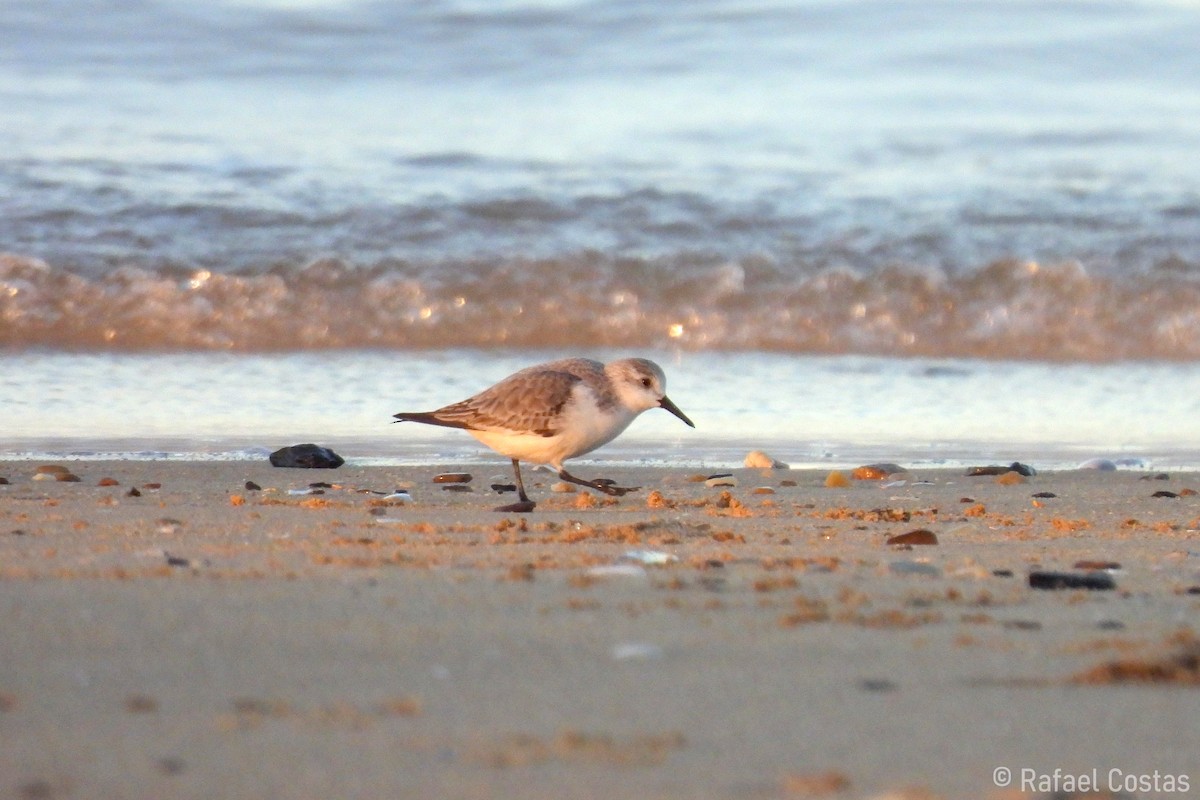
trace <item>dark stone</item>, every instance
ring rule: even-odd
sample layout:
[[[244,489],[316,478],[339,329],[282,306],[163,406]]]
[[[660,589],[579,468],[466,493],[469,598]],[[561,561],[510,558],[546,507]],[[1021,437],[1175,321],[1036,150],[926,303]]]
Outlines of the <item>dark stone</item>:
[[[1071,573],[1047,571],[1034,571],[1029,574],[1028,580],[1030,588],[1045,590],[1079,589],[1096,590],[1114,590],[1117,586],[1111,575],[1103,572],[1079,573]]]
[[[261,491],[262,487],[256,483],[252,481],[246,481],[244,486],[245,490],[250,491]]]
[[[1033,498],[1043,499],[1056,498],[1057,496],[1055,493],[1047,491],[1037,492],[1032,495]]]
[[[1165,490],[1155,491],[1151,496],[1153,498],[1178,498],[1180,495],[1174,492],[1169,491]]]
[[[993,576],[998,577],[1010,578],[1014,576],[1013,570],[1007,569],[996,569],[992,571]]]
[[[515,484],[508,484],[494,483],[489,487],[497,493],[516,492],[517,488]]]
[[[269,459],[271,464],[276,467],[288,468],[331,469],[339,467],[344,463],[344,459],[329,449],[309,443],[281,448],[270,455]]]
[[[938,545],[938,540],[935,534],[927,529],[917,529],[903,534],[890,537],[886,540],[886,544],[893,546],[902,545],[917,546]]]
[[[1016,472],[1024,476],[1029,477],[1033,476],[1037,473],[1035,469],[1019,462],[1014,462],[1008,466],[993,465],[967,468],[966,476],[970,477],[983,476],[993,476],[1000,475],[1010,472]]]

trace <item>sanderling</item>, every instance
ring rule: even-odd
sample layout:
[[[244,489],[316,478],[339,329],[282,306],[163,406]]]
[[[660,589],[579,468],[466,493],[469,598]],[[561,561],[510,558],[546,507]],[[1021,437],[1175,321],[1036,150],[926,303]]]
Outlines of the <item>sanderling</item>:
[[[590,359],[574,358],[554,361],[521,370],[472,397],[430,412],[402,412],[394,415],[397,421],[408,421],[463,429],[493,450],[511,458],[520,502],[500,507],[499,511],[531,511],[536,504],[525,494],[519,461],[550,464],[562,480],[585,486],[618,497],[638,487],[620,487],[578,478],[565,471],[563,461],[589,452],[616,438],[642,411],[657,407],[664,408],[692,427],[696,426],[665,394],[665,376],[660,366],[646,359],[630,358],[604,364]]]

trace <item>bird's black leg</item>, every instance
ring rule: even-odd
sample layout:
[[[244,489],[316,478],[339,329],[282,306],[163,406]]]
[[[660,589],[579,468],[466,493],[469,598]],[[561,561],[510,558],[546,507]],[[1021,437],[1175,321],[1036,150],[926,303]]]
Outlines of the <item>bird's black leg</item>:
[[[591,488],[612,496],[622,496],[630,492],[639,490],[642,487],[620,487],[598,481],[589,481],[578,478],[570,474],[564,469],[560,469],[558,475],[562,480]]]
[[[532,511],[535,507],[536,503],[530,500],[525,490],[519,465],[519,461],[515,457],[512,461],[516,482],[518,492],[519,502],[499,507],[493,510],[500,512],[519,513],[524,513]]]

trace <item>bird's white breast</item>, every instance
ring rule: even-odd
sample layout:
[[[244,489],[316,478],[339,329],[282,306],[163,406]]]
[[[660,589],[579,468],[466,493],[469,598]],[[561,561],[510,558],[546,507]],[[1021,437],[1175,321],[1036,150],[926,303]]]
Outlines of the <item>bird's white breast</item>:
[[[587,453],[612,440],[627,428],[637,414],[620,403],[601,408],[597,405],[595,393],[588,387],[581,383],[573,390],[571,399],[564,406],[554,426],[559,432],[552,436],[542,436],[532,433],[507,430],[473,430],[469,432],[488,447],[508,457],[533,463],[547,463],[561,469],[563,460]]]

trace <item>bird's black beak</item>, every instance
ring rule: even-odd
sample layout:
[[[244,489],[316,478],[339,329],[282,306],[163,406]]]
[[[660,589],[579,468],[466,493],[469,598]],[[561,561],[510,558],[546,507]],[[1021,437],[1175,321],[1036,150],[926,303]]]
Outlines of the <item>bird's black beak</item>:
[[[659,403],[660,407],[668,411],[680,419],[689,426],[695,428],[694,424],[668,397],[664,396]]]

